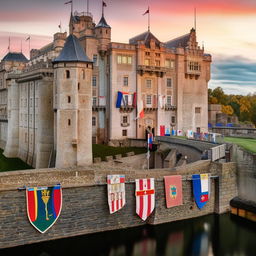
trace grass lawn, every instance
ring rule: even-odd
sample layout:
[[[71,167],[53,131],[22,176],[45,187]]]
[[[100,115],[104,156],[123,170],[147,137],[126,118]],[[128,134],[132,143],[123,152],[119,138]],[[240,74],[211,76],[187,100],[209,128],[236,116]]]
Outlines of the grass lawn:
[[[104,160],[105,156],[108,156],[112,155],[113,156],[118,154],[122,154],[122,156],[125,156],[125,153],[133,151],[135,154],[139,154],[146,153],[147,149],[146,148],[128,147],[112,147],[105,145],[97,144],[93,144],[92,151],[93,149],[93,157],[101,157],[102,160]]]
[[[146,153],[147,149],[146,148],[128,147],[110,147],[110,146],[94,144],[92,148],[93,148],[93,157],[101,157],[102,160],[105,160],[105,156],[115,155],[118,154],[122,154],[122,156],[125,156],[125,153],[133,151],[135,154],[139,154]],[[28,169],[32,169],[32,167],[28,165],[21,160],[17,158],[7,158],[3,155],[3,151],[4,150],[0,149],[0,172],[6,171],[21,170]]]
[[[236,144],[249,151],[253,153],[256,153],[256,139],[244,138],[229,137],[225,137],[224,140],[225,142],[232,143]]]
[[[21,160],[17,158],[7,158],[3,155],[3,151],[4,150],[0,149],[0,172],[6,171],[21,170],[28,169],[32,169],[32,167],[28,165]]]

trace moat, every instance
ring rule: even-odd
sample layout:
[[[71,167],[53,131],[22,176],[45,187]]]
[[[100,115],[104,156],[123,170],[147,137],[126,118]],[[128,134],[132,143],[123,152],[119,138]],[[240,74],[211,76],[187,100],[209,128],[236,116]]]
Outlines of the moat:
[[[206,216],[192,219],[154,226],[147,226],[94,234],[46,242],[0,250],[1,256],[16,255],[51,256],[60,255],[77,255],[108,256],[144,256],[193,255],[200,256],[215,255],[255,255],[256,228],[256,224],[229,214],[216,215],[212,214]]]

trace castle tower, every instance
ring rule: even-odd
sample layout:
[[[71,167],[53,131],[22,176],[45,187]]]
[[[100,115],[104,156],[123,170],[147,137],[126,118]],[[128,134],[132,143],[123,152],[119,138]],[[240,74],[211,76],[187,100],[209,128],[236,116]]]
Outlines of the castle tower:
[[[92,163],[92,122],[91,87],[91,81],[93,64],[86,55],[77,38],[77,37],[71,34],[67,39],[63,48],[59,56],[54,61],[54,89],[55,129],[55,133],[56,167],[60,168],[64,167],[88,165]]]

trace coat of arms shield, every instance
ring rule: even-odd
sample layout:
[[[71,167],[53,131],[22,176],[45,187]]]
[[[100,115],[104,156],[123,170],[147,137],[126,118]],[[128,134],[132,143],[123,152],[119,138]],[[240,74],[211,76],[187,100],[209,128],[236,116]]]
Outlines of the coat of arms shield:
[[[193,192],[195,200],[196,203],[199,209],[203,208],[207,202],[209,198],[209,178],[208,174],[194,174],[193,176],[192,174],[193,188]]]
[[[27,187],[26,190],[27,212],[29,221],[39,232],[44,233],[55,223],[59,216],[61,211],[62,205],[62,190],[60,185],[49,187]]]

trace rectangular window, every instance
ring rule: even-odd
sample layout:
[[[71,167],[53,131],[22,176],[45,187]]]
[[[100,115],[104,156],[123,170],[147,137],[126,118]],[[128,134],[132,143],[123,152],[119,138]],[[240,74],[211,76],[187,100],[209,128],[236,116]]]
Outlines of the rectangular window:
[[[128,86],[128,76],[124,76],[123,79],[123,86]]]
[[[128,117],[127,116],[123,116],[123,121],[122,119],[123,122],[121,123],[126,124],[128,123]]]
[[[146,88],[151,88],[152,84],[152,80],[148,79],[146,81]]]
[[[95,106],[97,105],[97,97],[93,97],[92,100],[92,105]]]
[[[128,64],[132,64],[132,57],[130,56],[128,56],[127,59]]]
[[[117,57],[117,62],[118,64],[122,64],[122,57],[123,56],[119,55]]]
[[[94,115],[92,118],[92,126],[96,126],[96,117]]]
[[[166,68],[170,68],[170,59],[166,59],[165,62],[165,66]]]
[[[147,66],[151,65],[150,64],[150,60],[149,59],[145,59],[144,64]]]
[[[150,56],[150,52],[145,52],[146,57],[147,56]]]
[[[125,129],[123,130],[122,131],[122,136],[127,136],[127,130]]]
[[[167,78],[167,87],[172,87],[172,79],[171,78]]]
[[[199,107],[195,107],[195,113],[201,113],[201,108]]]
[[[175,116],[172,116],[171,118],[171,122],[174,124],[176,120],[174,119],[176,119]]]
[[[97,60],[98,62],[98,56],[99,55],[95,54],[93,56],[93,63],[96,67],[98,65]]]
[[[160,53],[156,53],[155,55],[156,57],[160,57]]]
[[[156,66],[160,66],[160,60],[156,60],[155,63]]]
[[[168,95],[167,98],[167,104],[170,105],[171,105],[171,96]]]
[[[126,56],[122,56],[122,64],[127,64],[127,57]]]
[[[151,95],[147,95],[146,98],[146,103],[147,105],[151,105],[152,103],[152,96]]]
[[[97,78],[98,77],[94,76],[92,78],[92,86],[97,86]]]

